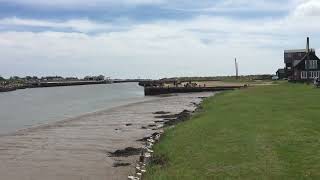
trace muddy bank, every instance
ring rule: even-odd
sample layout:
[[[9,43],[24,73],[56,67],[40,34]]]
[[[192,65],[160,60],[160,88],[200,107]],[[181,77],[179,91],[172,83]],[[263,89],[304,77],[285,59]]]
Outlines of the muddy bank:
[[[159,120],[161,121],[154,121],[160,123],[164,123],[165,126],[171,126],[181,122],[185,121],[189,119],[192,113],[193,112],[188,110],[184,110],[181,112],[176,114],[166,115],[159,116],[155,116],[155,118],[163,119],[163,121]],[[199,106],[194,106],[197,107]]]
[[[160,121],[157,123],[162,123],[161,130],[158,132],[151,134],[153,135],[137,140],[140,141],[145,142],[145,146],[141,149],[127,148],[124,150],[119,150],[111,154],[112,155],[120,155],[125,156],[129,153],[130,154],[132,153],[133,155],[140,154],[139,159],[139,160],[136,164],[136,171],[127,177],[129,178],[127,179],[134,180],[144,179],[144,176],[147,171],[147,166],[151,164],[163,166],[168,162],[166,158],[167,157],[154,155],[153,146],[160,141],[160,139],[164,132],[166,126],[167,127],[173,127],[177,124],[185,121],[190,119],[193,113],[201,109],[199,103],[194,103],[193,101],[192,105],[195,105],[196,109],[192,112],[188,110],[185,110],[179,113],[175,114],[169,114],[169,112],[162,112],[160,113],[156,112],[152,114],[167,114],[165,115],[159,116],[155,116],[155,118],[159,118],[164,119],[164,121]]]
[[[169,121],[154,117],[156,116],[173,115],[171,119],[183,118],[188,113],[194,111],[196,107],[190,103],[201,103],[200,97],[213,95],[210,93],[197,93],[195,94],[186,94],[175,96],[161,97],[145,102],[132,104],[81,116],[46,126],[39,127],[12,134],[5,136],[0,136],[0,169],[1,179],[20,180],[40,180],[44,179],[49,180],[72,180],[87,179],[91,180],[120,179],[127,179],[127,176],[135,172],[135,165],[139,159],[140,150],[145,146],[148,137],[157,135],[161,128],[160,126]],[[178,120],[172,120],[172,123],[176,123]],[[144,125],[147,129],[141,129]],[[156,123],[154,121],[164,121]]]
[[[173,127],[177,124],[185,121],[190,119],[194,113],[200,111],[202,107],[200,103],[193,102],[190,104],[195,107],[195,111],[183,110],[182,112],[175,114],[170,114],[170,112],[160,111],[152,113],[155,114],[163,114],[160,116],[155,116],[155,118],[164,119],[159,121],[155,121],[155,123],[163,124],[159,127],[160,131],[152,134],[151,136],[148,136],[141,139],[137,140],[145,143],[144,147],[140,149],[135,149],[129,148],[121,151],[117,151],[112,154],[122,153],[125,152],[124,156],[128,153],[136,153],[136,154],[140,153],[139,160],[136,164],[135,172],[129,175],[128,179],[132,180],[136,180],[143,179],[147,171],[147,166],[152,165],[158,165],[162,167],[167,164],[168,160],[165,156],[159,155],[155,155],[153,150],[153,146],[159,142],[164,132],[166,127]],[[204,97],[199,99],[205,99]],[[143,127],[144,129],[147,127]]]

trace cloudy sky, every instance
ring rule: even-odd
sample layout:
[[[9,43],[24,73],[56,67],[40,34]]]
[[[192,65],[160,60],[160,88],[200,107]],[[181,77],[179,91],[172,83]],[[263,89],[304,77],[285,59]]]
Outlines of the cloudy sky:
[[[307,35],[311,37],[311,46],[320,51],[320,0],[167,0],[56,0],[52,1],[36,0],[0,0],[0,75],[5,76],[45,75],[82,76],[93,74],[102,74],[115,78],[154,78],[178,76],[203,76],[226,75],[234,74],[233,58],[237,57],[240,65],[240,74],[251,74],[274,73],[277,68],[283,66],[283,49],[304,48]]]

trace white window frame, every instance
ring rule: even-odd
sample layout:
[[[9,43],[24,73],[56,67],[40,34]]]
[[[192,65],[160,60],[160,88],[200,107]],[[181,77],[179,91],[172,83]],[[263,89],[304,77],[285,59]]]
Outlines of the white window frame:
[[[307,72],[305,71],[301,71],[301,79],[307,79]]]
[[[319,79],[320,77],[320,71],[309,71],[309,78],[311,79],[315,79],[315,78]],[[301,79],[307,79],[307,71],[301,71]]]
[[[310,61],[306,60],[305,63],[305,68],[308,69],[308,68],[311,69],[318,69],[318,61],[316,60],[308,60]],[[307,62],[309,62],[309,67],[307,67]]]

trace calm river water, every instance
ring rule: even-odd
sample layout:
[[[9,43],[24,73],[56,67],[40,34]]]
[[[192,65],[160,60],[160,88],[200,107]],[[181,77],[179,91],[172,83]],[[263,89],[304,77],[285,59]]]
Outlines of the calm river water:
[[[60,87],[29,89],[14,91],[12,92],[0,93],[0,134],[4,134],[13,132],[17,130],[28,128],[35,126],[49,123],[95,111],[109,109],[114,107],[147,100],[151,98],[144,97],[143,87],[139,87],[137,83],[125,83],[123,84],[112,84],[96,85],[82,86]]]

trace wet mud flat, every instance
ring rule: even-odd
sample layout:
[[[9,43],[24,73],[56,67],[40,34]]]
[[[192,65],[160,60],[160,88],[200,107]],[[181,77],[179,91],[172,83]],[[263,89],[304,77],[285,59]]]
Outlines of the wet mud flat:
[[[201,93],[182,94],[171,96],[161,97],[157,97],[151,100],[119,107],[103,111],[88,114],[58,122],[53,124],[32,128],[7,135],[0,136],[0,179],[21,180],[40,180],[44,179],[51,180],[108,180],[127,179],[128,175],[134,173],[136,164],[139,159],[139,155],[145,143],[145,138],[159,132],[166,124],[171,125],[178,119],[183,119],[184,114],[194,111],[203,98],[214,94],[207,92]]]

